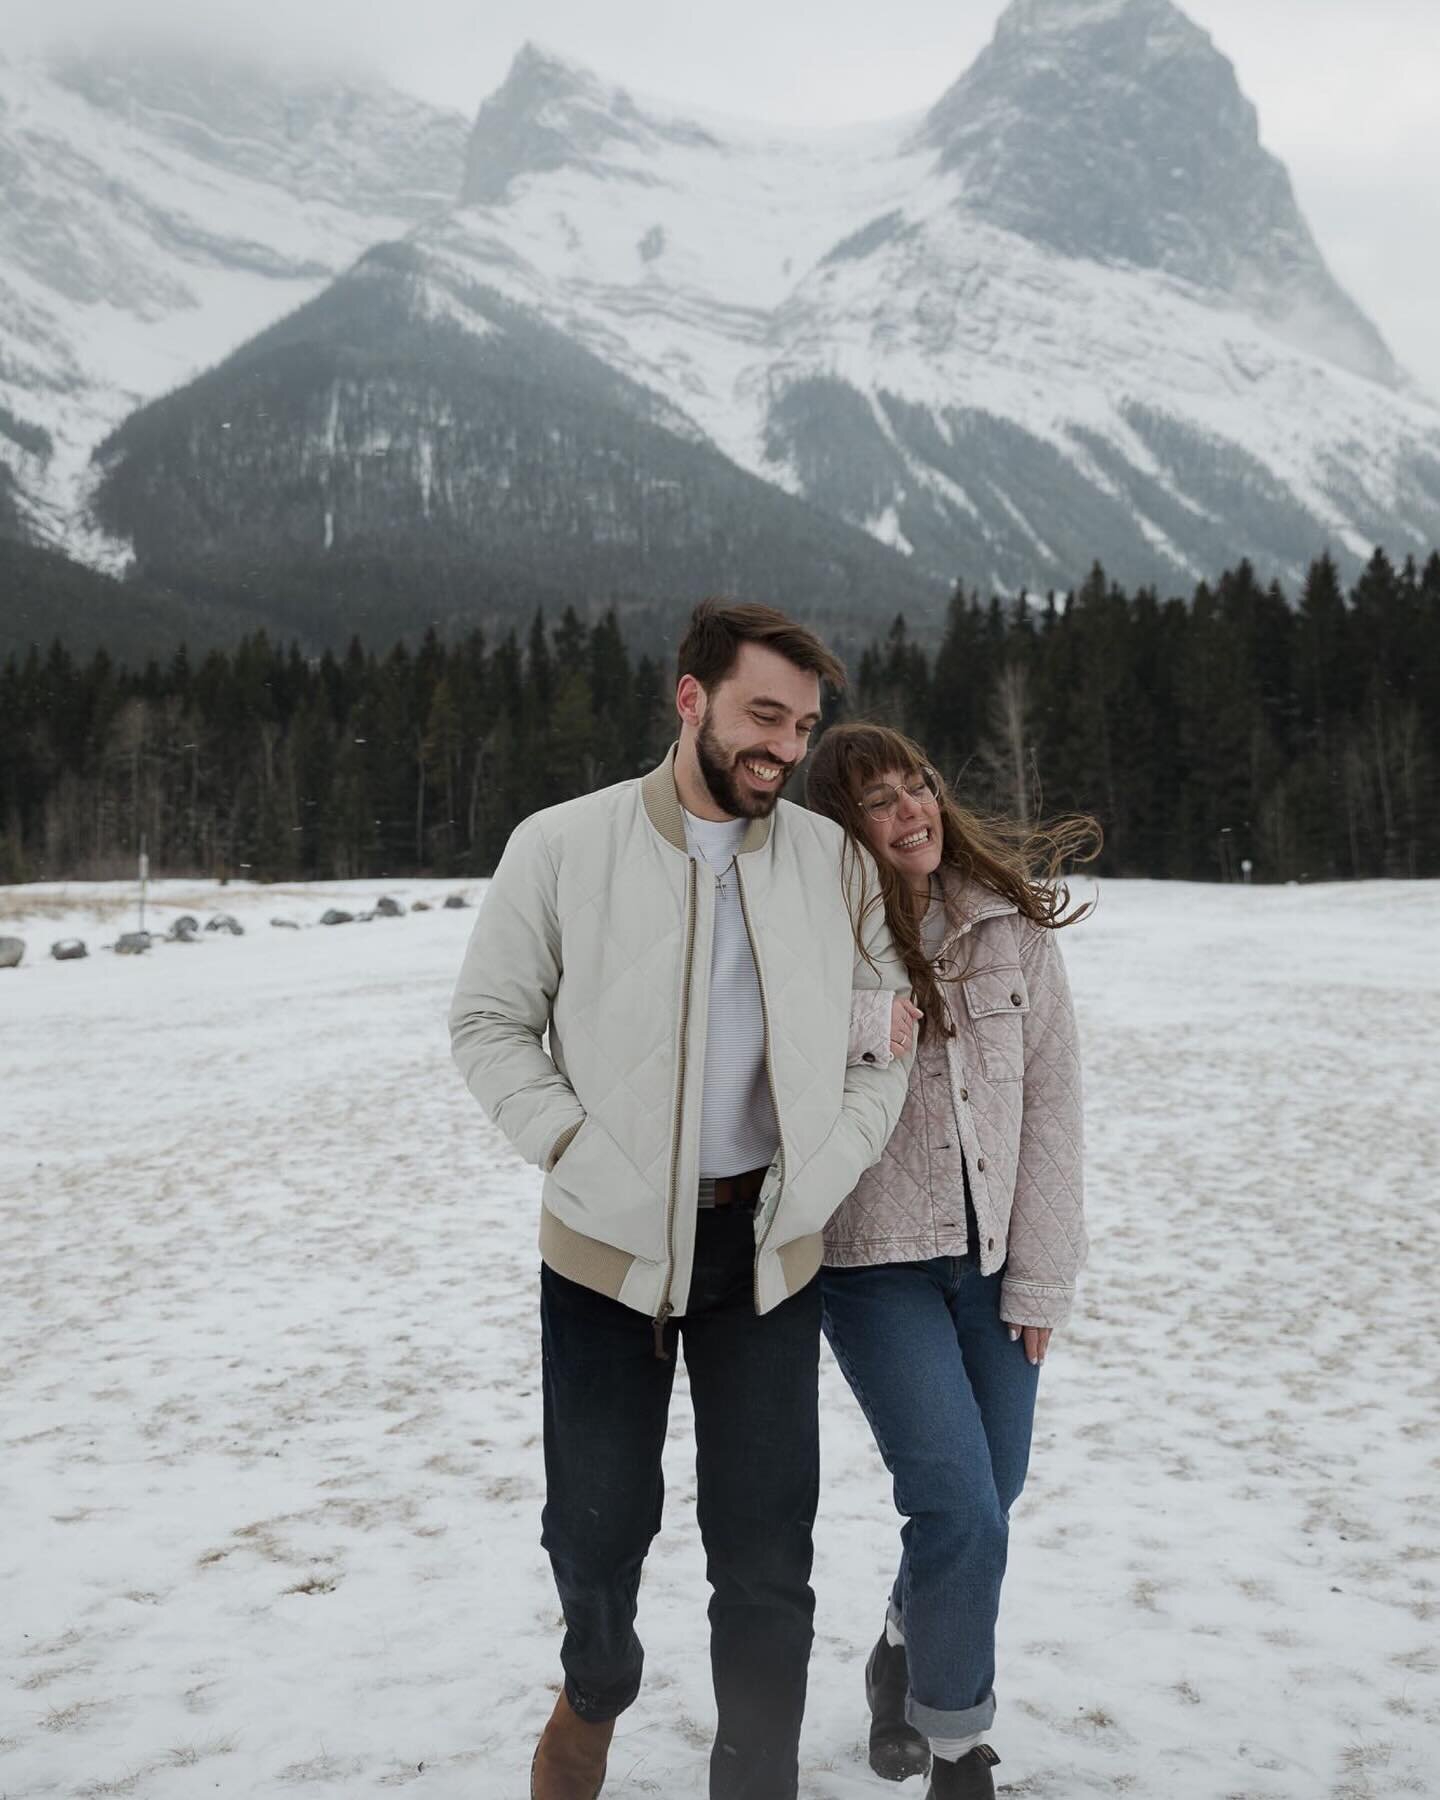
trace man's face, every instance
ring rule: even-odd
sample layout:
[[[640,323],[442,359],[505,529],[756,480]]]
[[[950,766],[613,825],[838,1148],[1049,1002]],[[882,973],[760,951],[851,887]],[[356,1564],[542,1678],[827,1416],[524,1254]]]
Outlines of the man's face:
[[[811,733],[819,723],[820,678],[800,669],[777,652],[753,643],[744,643],[729,675],[702,699],[703,712],[696,732],[696,754],[699,770],[714,803],[730,817],[761,818],[772,813],[786,780],[804,757]]]

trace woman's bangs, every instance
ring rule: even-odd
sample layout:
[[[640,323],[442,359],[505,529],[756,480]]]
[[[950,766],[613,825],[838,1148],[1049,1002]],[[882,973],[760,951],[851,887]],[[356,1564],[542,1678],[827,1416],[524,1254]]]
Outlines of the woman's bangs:
[[[897,771],[903,780],[924,772],[929,766],[916,756],[913,749],[903,737],[873,728],[861,738],[858,732],[845,744],[847,771],[852,788],[856,794],[884,779],[893,771]]]

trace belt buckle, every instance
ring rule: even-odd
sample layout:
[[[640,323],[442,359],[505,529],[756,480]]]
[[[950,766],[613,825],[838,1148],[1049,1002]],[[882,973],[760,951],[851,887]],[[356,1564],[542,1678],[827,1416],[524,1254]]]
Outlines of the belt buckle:
[[[702,1209],[714,1209],[716,1205],[716,1177],[702,1177],[698,1178],[697,1191],[697,1208]]]

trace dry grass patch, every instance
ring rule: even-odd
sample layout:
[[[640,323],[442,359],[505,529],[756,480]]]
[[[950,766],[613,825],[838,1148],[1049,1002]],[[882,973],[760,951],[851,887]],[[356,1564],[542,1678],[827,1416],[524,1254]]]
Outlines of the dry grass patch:
[[[80,1729],[96,1714],[104,1710],[106,1703],[100,1702],[78,1701],[65,1708],[51,1707],[39,1721],[42,1729],[57,1733]]]
[[[327,1594],[334,1591],[338,1585],[338,1578],[315,1574],[304,1581],[282,1591],[285,1595],[299,1594],[310,1595]]]

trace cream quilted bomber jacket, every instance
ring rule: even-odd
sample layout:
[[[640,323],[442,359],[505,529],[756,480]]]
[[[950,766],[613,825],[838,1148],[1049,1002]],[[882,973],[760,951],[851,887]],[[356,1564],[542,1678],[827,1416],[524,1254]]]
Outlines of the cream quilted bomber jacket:
[[[902,1116],[882,1160],[865,1174],[825,1231],[825,1261],[836,1266],[861,1266],[967,1253],[963,1170],[969,1170],[983,1272],[1005,1267],[1000,1313],[1008,1323],[1056,1328],[1067,1321],[1087,1247],[1083,1218],[1081,1075],[1074,1013],[1056,932],[1034,926],[1010,903],[975,882],[946,887],[947,930],[941,963],[961,971],[961,979],[943,984],[956,1035],[928,1037],[916,1055]],[[850,1055],[875,1067],[889,1062],[889,997],[875,993],[854,996]]]
[[[698,1158],[716,886],[714,872],[688,857],[671,758],[650,774],[535,814],[513,833],[480,910],[455,991],[450,1018],[454,1057],[472,1092],[523,1157],[544,1167],[540,1247],[549,1267],[658,1320],[686,1311],[694,1250]],[[751,821],[734,864],[765,1015],[767,1065],[781,1141],[756,1208],[756,1309],[767,1312],[812,1279],[821,1264],[823,1225],[867,1167],[880,1157],[905,1101],[908,1064],[846,1066],[852,991],[904,989],[908,982],[877,908],[867,934],[874,967],[857,949],[842,878],[843,831],[832,822],[782,801],[771,818]]]

